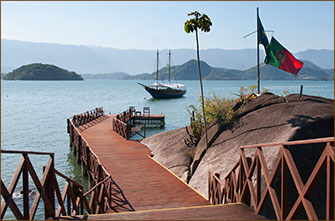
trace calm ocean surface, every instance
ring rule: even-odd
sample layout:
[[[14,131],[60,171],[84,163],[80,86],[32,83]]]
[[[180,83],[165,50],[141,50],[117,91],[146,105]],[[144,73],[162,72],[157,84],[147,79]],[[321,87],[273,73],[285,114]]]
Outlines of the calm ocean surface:
[[[6,150],[21,150],[55,152],[55,169],[80,182],[86,182],[80,172],[80,168],[75,161],[69,147],[69,139],[66,126],[66,119],[74,114],[81,113],[102,106],[106,113],[118,113],[124,111],[130,106],[134,106],[141,111],[145,106],[149,106],[152,114],[158,114],[162,113],[166,115],[166,125],[164,129],[148,130],[148,135],[164,131],[180,128],[189,124],[189,116],[185,108],[191,104],[198,104],[200,90],[198,81],[177,81],[186,85],[187,93],[184,98],[164,100],[155,100],[137,83],[138,81],[108,80],[62,81],[1,81],[1,149]],[[262,81],[261,86],[268,89],[273,93],[283,95],[283,91],[287,90],[291,93],[299,93],[299,86],[303,84],[304,94],[319,96],[334,99],[334,81]],[[217,96],[231,98],[235,96],[241,86],[255,85],[257,81],[204,81],[205,96],[210,96],[215,92]],[[19,156],[11,154],[1,154],[1,178],[7,187],[18,164]],[[30,158],[40,178],[42,173],[42,167],[46,165],[48,157],[31,155]],[[22,196],[19,193],[22,182],[20,181],[17,186],[15,196],[18,203]],[[39,211],[34,219],[44,219],[43,215]],[[7,210],[6,219],[14,218]],[[139,81],[148,85],[153,81]],[[61,187],[63,182],[59,180]]]

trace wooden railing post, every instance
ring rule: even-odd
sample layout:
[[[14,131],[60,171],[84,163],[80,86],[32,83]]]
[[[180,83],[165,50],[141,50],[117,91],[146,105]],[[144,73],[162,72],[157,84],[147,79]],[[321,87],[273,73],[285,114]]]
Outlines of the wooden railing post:
[[[82,153],[81,148],[82,142],[82,138],[80,134],[78,134],[78,139],[77,154],[76,159],[78,163],[80,162],[81,158],[81,151]]]
[[[29,186],[29,181],[27,164],[25,163],[23,167],[23,172],[22,170],[23,176],[23,187],[21,191],[23,192],[21,192],[23,195],[23,212],[24,219],[29,220],[29,191],[30,193]],[[22,154],[24,158],[27,158],[27,154]]]
[[[45,219],[47,219],[51,217],[54,218],[55,216],[55,204],[54,185],[55,176],[54,159],[54,155],[50,155],[50,157],[52,160],[50,167],[49,173],[46,177],[44,187],[46,194],[51,206],[53,209],[53,213],[50,213],[46,207],[45,205],[44,207],[45,215]]]
[[[288,168],[285,162],[285,159],[283,154],[281,157],[281,220],[284,220],[288,214],[287,205],[287,201],[288,183]],[[281,148],[285,148],[283,145]]]
[[[258,204],[253,206],[256,207],[257,207],[260,201],[261,197],[261,167],[259,159],[257,157],[256,166],[256,186],[257,184],[256,191],[256,202]],[[260,147],[257,148],[261,153],[262,149],[261,147]]]
[[[329,141],[326,146],[328,153],[327,159],[326,162],[327,166],[326,171],[327,176],[326,193],[327,193],[326,202],[327,207],[326,210],[326,220],[334,220],[334,207],[335,209],[334,200],[334,195],[335,197],[334,190],[334,159],[335,158],[331,159],[333,155],[334,158],[334,143],[332,144],[333,148],[331,150],[330,143]]]

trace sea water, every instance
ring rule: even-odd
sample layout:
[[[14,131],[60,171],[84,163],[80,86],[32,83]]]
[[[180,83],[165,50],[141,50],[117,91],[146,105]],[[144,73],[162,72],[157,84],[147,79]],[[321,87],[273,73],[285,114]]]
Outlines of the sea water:
[[[164,128],[147,130],[147,136],[160,132],[176,129],[189,124],[189,115],[186,109],[191,103],[199,106],[200,89],[199,81],[177,81],[186,85],[187,93],[183,98],[160,100],[154,99],[134,80],[96,80],[74,81],[1,81],[1,150],[15,150],[55,152],[55,169],[83,184],[87,190],[87,178],[82,176],[81,171],[69,147],[69,137],[67,133],[66,119],[76,114],[81,113],[102,106],[106,113],[119,113],[127,109],[131,106],[135,106],[136,110],[141,110],[145,107],[150,107],[151,114],[164,114],[166,123]],[[291,93],[298,93],[302,84],[304,94],[319,96],[334,99],[334,81],[262,81],[261,86],[276,94],[283,95],[285,90]],[[256,84],[256,81],[203,81],[205,96],[212,96],[214,92],[219,97],[235,98],[241,86],[245,87]],[[20,157],[18,154],[1,154],[1,177],[7,188],[16,168]],[[29,156],[40,179],[41,179],[42,169],[47,163],[48,156],[32,155]],[[20,192],[23,184],[19,181],[15,194],[15,200],[22,208],[22,196]],[[42,202],[34,219],[44,219]],[[5,219],[14,219],[8,208]],[[144,84],[149,84],[154,82],[148,81],[139,81]],[[60,186],[64,187],[64,182],[59,178]],[[37,191],[31,186],[33,193]],[[31,201],[35,194],[31,194]]]

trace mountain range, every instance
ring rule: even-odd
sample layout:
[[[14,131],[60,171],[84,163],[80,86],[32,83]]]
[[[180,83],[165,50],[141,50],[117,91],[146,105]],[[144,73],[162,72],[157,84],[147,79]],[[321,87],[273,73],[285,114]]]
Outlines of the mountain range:
[[[304,65],[302,69],[301,69],[296,78],[293,74],[283,71],[270,65],[261,64],[260,66],[261,80],[291,80],[295,79],[304,80],[334,80],[334,69],[323,69],[309,61],[303,59]],[[205,62],[201,60],[201,69],[203,80],[252,80],[257,79],[257,68],[256,66],[246,70],[231,69],[214,67],[210,66]],[[192,59],[181,65],[171,66],[171,79],[178,80],[198,80],[197,60]],[[156,78],[156,72],[150,73],[146,73],[135,75],[131,75],[121,72],[106,74],[84,74],[82,75],[84,79],[106,79],[129,80],[151,80]],[[168,80],[168,67],[165,67],[160,69],[158,78],[161,80]]]
[[[1,73],[7,73],[23,65],[34,63],[52,64],[82,74],[89,74],[124,72],[130,75],[135,75],[145,73],[150,73],[155,70],[156,54],[155,50],[116,49],[114,48],[82,45],[70,45],[51,43],[40,43],[19,41],[15,40],[1,39]],[[207,63],[209,66],[226,69],[234,69],[247,71],[256,64],[256,49],[227,50],[223,49],[207,49],[200,51],[201,60]],[[323,69],[330,69],[334,68],[334,50],[328,50],[324,49],[320,50],[312,49],[295,53],[297,58],[307,60],[312,62]],[[177,66],[182,65],[192,59],[195,59],[196,53],[194,49],[176,49],[172,51],[172,65]],[[161,68],[165,66],[168,62],[168,49],[160,50],[160,60]],[[260,50],[260,60],[264,61],[264,51]]]

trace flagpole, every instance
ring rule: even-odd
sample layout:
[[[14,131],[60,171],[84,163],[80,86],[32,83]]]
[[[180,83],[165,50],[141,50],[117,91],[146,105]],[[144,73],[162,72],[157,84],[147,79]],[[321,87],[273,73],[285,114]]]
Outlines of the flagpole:
[[[256,17],[257,21],[257,94],[260,94],[260,79],[259,64],[259,35],[258,37],[259,33],[258,35],[259,31],[259,21],[258,23],[259,15],[259,9],[257,6],[257,19]]]

